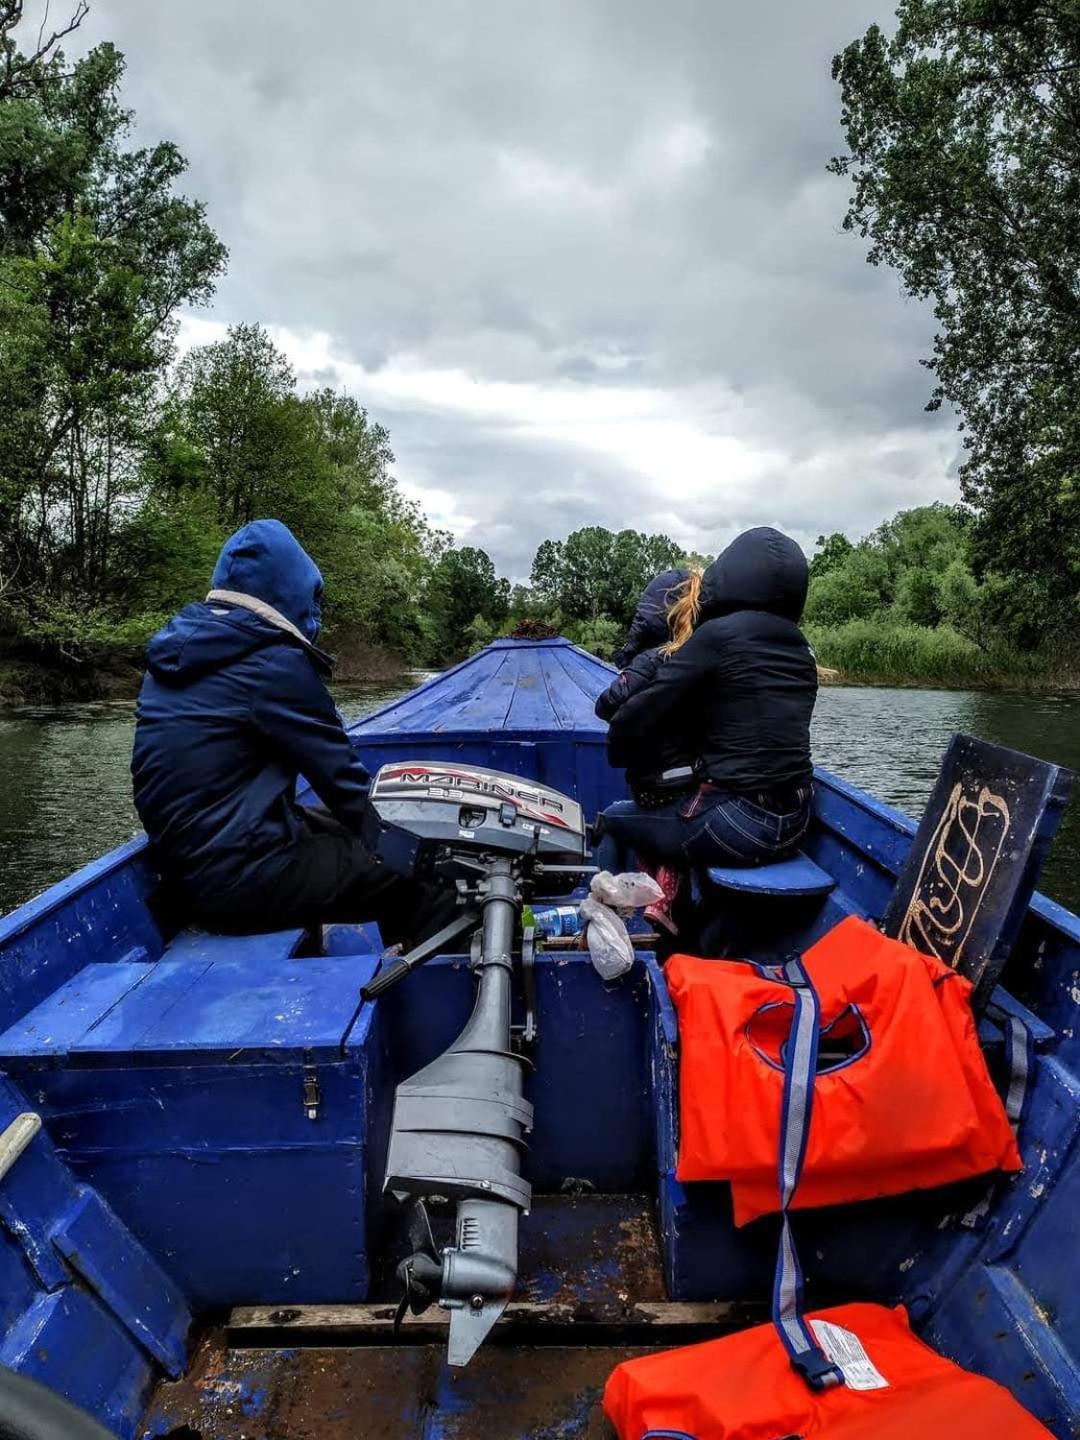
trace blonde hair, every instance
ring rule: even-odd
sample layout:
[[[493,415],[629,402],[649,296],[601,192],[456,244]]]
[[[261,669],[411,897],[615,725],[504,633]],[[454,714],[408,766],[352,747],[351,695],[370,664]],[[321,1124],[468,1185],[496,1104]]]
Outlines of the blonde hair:
[[[690,571],[688,578],[675,590],[676,598],[667,610],[667,622],[671,638],[661,647],[661,653],[668,656],[679,650],[691,636],[697,625],[700,615],[703,572],[699,567]],[[838,679],[840,674],[838,670],[818,665],[816,667],[819,680],[833,681]]]
[[[701,593],[703,573],[700,568],[693,568],[685,581],[677,587],[675,600],[668,608],[667,621],[671,639],[661,647],[662,654],[671,655],[684,645],[690,637],[698,622],[701,604]]]

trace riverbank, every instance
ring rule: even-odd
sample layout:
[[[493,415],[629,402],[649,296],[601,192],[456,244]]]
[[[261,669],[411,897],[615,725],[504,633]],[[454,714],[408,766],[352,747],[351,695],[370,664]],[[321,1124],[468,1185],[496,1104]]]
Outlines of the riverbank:
[[[50,707],[105,700],[135,699],[143,676],[143,644],[107,649],[51,639],[7,637],[0,644],[0,709],[13,709],[24,706]],[[384,648],[356,641],[346,636],[330,637],[329,646],[336,656],[335,681],[347,684],[365,683],[384,684],[403,681],[409,668],[401,656]]]
[[[992,644],[980,645],[944,625],[933,628],[858,620],[839,627],[805,627],[820,665],[836,671],[835,684],[925,689],[1046,693],[1080,692],[1080,657],[1036,652],[1022,653]]]

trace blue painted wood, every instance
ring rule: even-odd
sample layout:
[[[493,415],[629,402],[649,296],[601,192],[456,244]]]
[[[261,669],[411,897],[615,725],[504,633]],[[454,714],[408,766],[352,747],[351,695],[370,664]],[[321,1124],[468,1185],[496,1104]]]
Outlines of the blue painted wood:
[[[88,1029],[119,1002],[121,998],[147,977],[153,967],[143,963],[118,962],[90,964],[8,1029],[0,1038],[0,1056],[9,1061],[26,1057],[63,1057],[86,1033]]]
[[[378,958],[364,955],[277,961],[161,961],[132,988],[60,1056],[17,1055],[39,1100],[41,1112],[71,1164],[99,1190],[197,1306],[250,1303],[355,1301],[366,1297],[368,1282],[365,1203],[369,1096],[365,1051],[371,1027],[358,993]],[[308,1119],[304,1082],[313,1077],[320,1089],[317,1119]]]
[[[1029,1291],[1006,1269],[976,1265],[967,1271],[924,1327],[924,1337],[939,1353],[1006,1386],[1060,1440],[1073,1440],[1080,1411],[1080,1391],[1075,1352],[1065,1348],[1057,1337],[1055,1319],[1037,1305]]]
[[[129,1434],[155,1375],[154,1357],[167,1360],[174,1373],[184,1365],[183,1339],[190,1319],[179,1292],[142,1246],[94,1194],[78,1184],[44,1132],[39,1132],[0,1183],[0,1276],[5,1282],[0,1307],[4,1322],[0,1362],[47,1382],[121,1434]],[[0,1127],[27,1108],[25,1099],[5,1081],[0,1084]]]
[[[204,1058],[217,1055],[250,1058],[282,1052],[307,1051],[314,1057],[336,1057],[361,1003],[356,968],[338,958],[264,962],[259,956],[210,963],[162,960],[145,983],[132,991],[72,1049],[75,1056],[170,1054]]]
[[[158,880],[145,853],[145,837],[136,838],[89,865],[0,920],[0,1028],[6,1028],[91,962],[118,959],[141,946],[152,960],[161,953],[163,939],[146,903]]]
[[[340,955],[367,955],[379,957],[384,953],[386,947],[378,925],[372,921],[359,924],[345,924],[337,923],[324,926],[322,930],[322,953],[327,956]]]
[[[606,758],[606,724],[594,717],[595,698],[612,682],[613,669],[560,637],[546,642],[501,640],[386,707],[360,719],[351,729],[366,763],[372,770],[395,759],[430,758],[484,765],[537,779],[578,798],[589,817],[627,792],[623,775],[609,768]]]
[[[584,1180],[600,1191],[622,1192],[641,1188],[650,1178],[653,1147],[649,1084],[645,1065],[649,1008],[648,986],[644,959],[622,980],[606,986],[581,952],[541,952],[536,959],[538,1038],[525,1091],[535,1108],[533,1131],[529,1138],[528,1174],[536,1189],[559,1192],[565,1180]],[[465,956],[447,956],[428,962],[375,1005],[384,1065],[384,1090],[379,1099],[386,1122],[397,1082],[427,1064],[452,1043],[470,1015],[477,987]],[[520,1019],[520,995],[515,997],[515,1018]]]
[[[836,888],[836,879],[804,853],[800,853],[787,859],[766,865],[747,867],[711,867],[705,872],[708,882],[717,888],[766,897],[804,897],[826,895]]]
[[[77,1202],[51,1233],[52,1243],[72,1268],[172,1378],[182,1375],[187,1361],[187,1341],[192,1318],[180,1291],[93,1191],[83,1186]]]
[[[91,1294],[72,1285],[52,1293],[39,1295],[0,1342],[0,1364],[42,1382],[87,1412],[123,1440],[132,1440],[156,1376],[142,1348]]]
[[[286,959],[295,955],[303,942],[306,932],[301,928],[263,934],[238,936],[213,934],[191,927],[180,932],[165,945],[164,956],[170,960],[204,960],[208,961],[231,960],[260,962]]]
[[[282,1051],[307,1051],[314,1057],[336,1056],[361,1004],[359,990],[372,971],[332,959],[266,961],[254,953],[241,960],[163,960],[154,965],[91,965],[0,1038],[0,1060],[10,1069],[24,1071],[44,1060],[77,1064],[174,1054],[205,1059],[217,1055],[254,1057]]]
[[[94,1186],[178,1285],[195,1311],[235,1304],[345,1303],[365,1300],[368,1292],[367,1213],[367,1139],[372,1086],[367,1073],[362,1026],[346,1060],[313,1066],[321,1097],[318,1119],[309,1121],[304,1104],[305,1065],[302,1054],[256,1063],[150,1064],[133,1069],[86,1068],[44,1071],[36,1078],[45,1124],[63,1141],[62,1154],[74,1171]]]

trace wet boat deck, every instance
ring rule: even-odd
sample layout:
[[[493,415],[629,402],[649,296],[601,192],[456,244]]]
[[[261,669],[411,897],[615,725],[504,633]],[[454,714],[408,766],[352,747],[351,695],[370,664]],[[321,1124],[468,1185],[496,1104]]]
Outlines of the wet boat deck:
[[[395,1440],[594,1440],[612,1435],[599,1405],[610,1370],[625,1358],[746,1323],[730,1306],[671,1305],[665,1301],[654,1215],[644,1196],[582,1196],[538,1197],[522,1232],[522,1281],[515,1301],[487,1344],[464,1371],[451,1370],[444,1361],[445,1316],[436,1310],[409,1319],[396,1339],[393,1334],[394,1297],[388,1289],[377,1302],[356,1306],[245,1307],[233,1311],[226,1324],[205,1333],[185,1377],[158,1387],[141,1433],[141,1440],[355,1440],[362,1435]]]

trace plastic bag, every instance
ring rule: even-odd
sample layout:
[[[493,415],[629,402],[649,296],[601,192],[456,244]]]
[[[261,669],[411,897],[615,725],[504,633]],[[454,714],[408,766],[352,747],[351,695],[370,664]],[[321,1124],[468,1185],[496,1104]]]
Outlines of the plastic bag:
[[[613,980],[626,973],[634,963],[634,952],[624,921],[613,909],[588,896],[580,905],[581,916],[587,921],[586,940],[593,966],[604,980]]]
[[[586,940],[593,966],[604,980],[615,980],[632,968],[634,961],[634,950],[624,921],[618,910],[630,911],[662,899],[663,892],[655,880],[643,873],[624,873],[617,876],[605,871],[592,877],[589,896],[580,903],[580,914],[587,921]]]
[[[606,871],[600,871],[591,878],[590,897],[616,910],[634,910],[663,900],[663,891],[655,879],[644,872],[627,872],[616,875]]]

